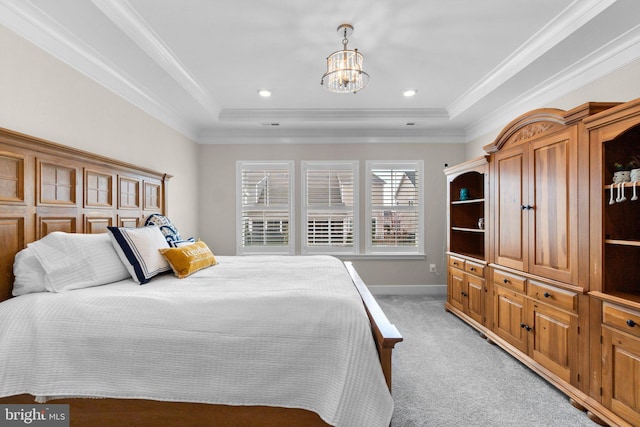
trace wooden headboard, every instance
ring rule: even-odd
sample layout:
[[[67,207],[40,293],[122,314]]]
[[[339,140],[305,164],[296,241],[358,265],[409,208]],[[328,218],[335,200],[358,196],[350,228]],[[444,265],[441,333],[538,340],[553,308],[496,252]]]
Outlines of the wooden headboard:
[[[167,189],[170,176],[123,162],[100,156],[41,139],[0,128],[0,301],[10,298],[13,279],[12,268],[15,254],[28,244],[54,231],[82,233],[106,233],[106,227],[114,225],[132,227],[140,226],[144,217],[155,212],[167,214]]]

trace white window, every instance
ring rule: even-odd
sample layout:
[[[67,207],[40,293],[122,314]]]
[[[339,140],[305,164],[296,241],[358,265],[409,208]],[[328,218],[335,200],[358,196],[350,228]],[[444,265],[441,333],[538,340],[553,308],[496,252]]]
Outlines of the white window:
[[[302,244],[302,253],[330,253],[353,254],[358,252],[358,205],[359,201],[357,180],[358,172],[358,161],[336,162],[321,162],[303,161],[301,165],[302,173],[302,231],[303,235]]]
[[[237,189],[237,254],[260,253],[271,253],[294,254],[294,249],[293,196],[293,162],[256,162],[238,161],[236,167],[237,177],[236,181]]]
[[[423,220],[424,216],[423,181],[423,161],[396,161],[392,162],[378,161],[367,161],[366,204],[366,227],[367,239],[366,248],[368,253],[389,253],[420,254],[424,252]]]

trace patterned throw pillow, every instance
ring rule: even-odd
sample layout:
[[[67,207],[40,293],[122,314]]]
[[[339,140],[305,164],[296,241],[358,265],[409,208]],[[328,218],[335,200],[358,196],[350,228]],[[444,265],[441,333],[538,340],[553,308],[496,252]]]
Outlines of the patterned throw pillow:
[[[190,244],[195,242],[194,238],[183,239],[176,228],[166,216],[156,213],[149,215],[145,221],[144,226],[155,226],[159,227],[168,243],[170,247],[177,247],[186,244]]]

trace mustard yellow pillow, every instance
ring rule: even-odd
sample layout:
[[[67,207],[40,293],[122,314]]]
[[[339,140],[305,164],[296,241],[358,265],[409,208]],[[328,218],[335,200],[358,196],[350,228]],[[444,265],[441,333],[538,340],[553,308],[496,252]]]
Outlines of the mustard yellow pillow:
[[[165,248],[159,249],[161,253],[168,262],[177,277],[181,279],[186,277],[195,272],[213,265],[217,264],[216,258],[212,252],[204,242],[199,240],[192,244],[175,248]]]

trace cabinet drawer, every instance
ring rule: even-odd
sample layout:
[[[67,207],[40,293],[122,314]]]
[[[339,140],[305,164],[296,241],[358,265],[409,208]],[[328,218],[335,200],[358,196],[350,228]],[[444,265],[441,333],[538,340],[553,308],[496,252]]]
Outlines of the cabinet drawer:
[[[463,269],[464,269],[465,261],[464,259],[459,258],[452,256],[450,256],[449,259],[449,265],[456,268]]]
[[[484,277],[484,272],[485,266],[482,264],[476,263],[468,260],[465,262],[465,266],[464,270],[469,273],[480,277]]]
[[[533,299],[550,304],[557,307],[574,312],[577,312],[577,306],[578,298],[577,293],[539,282],[533,280],[529,280],[527,291],[528,296]]]
[[[606,302],[603,302],[603,323],[621,330],[636,336],[640,336],[640,312],[632,311],[616,306]]]
[[[508,273],[497,270],[494,270],[493,277],[493,282],[498,285],[524,293],[525,291],[525,284],[526,280],[525,278]]]

